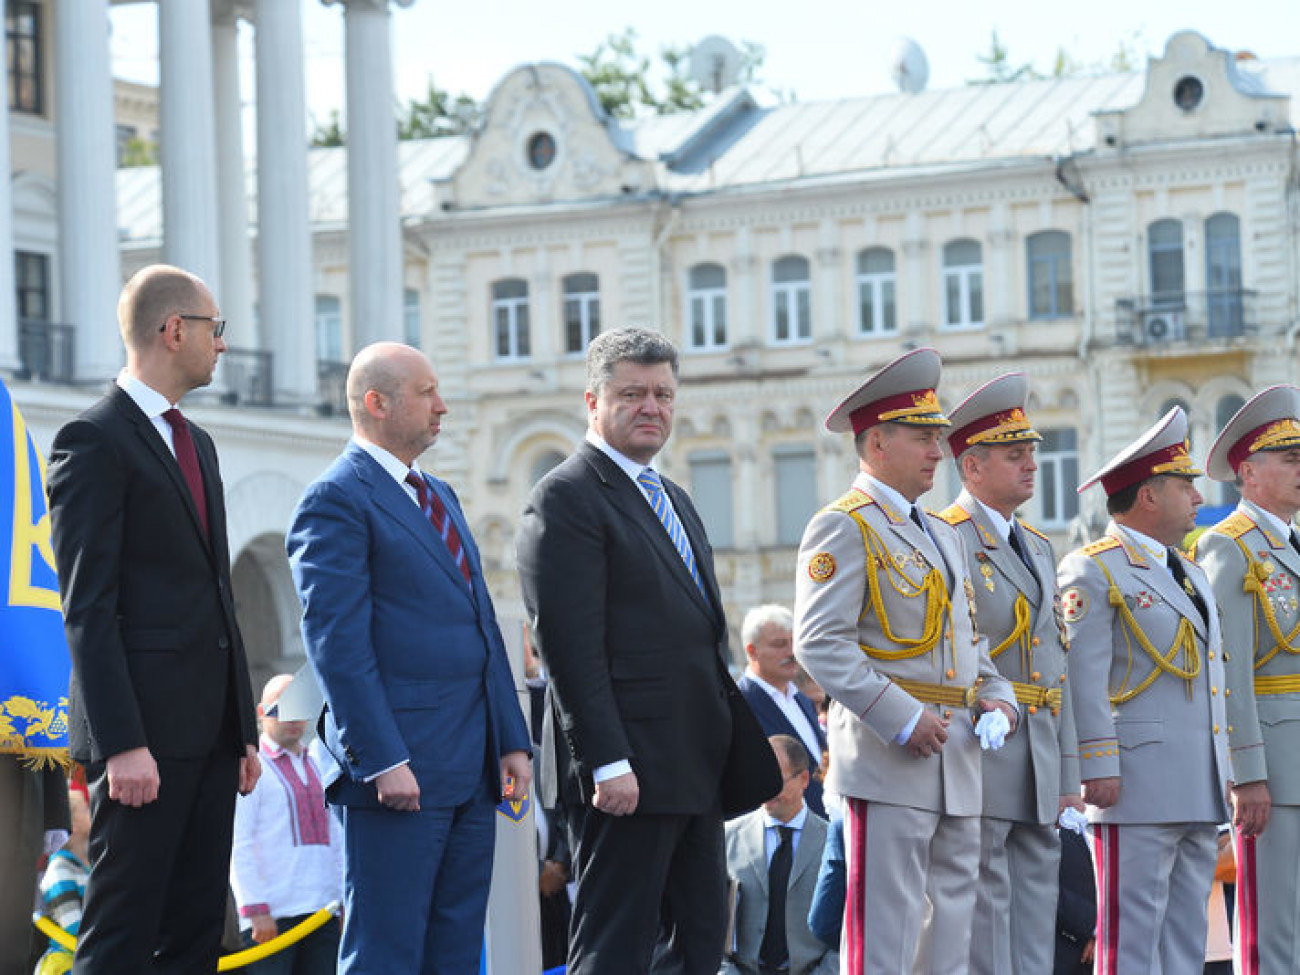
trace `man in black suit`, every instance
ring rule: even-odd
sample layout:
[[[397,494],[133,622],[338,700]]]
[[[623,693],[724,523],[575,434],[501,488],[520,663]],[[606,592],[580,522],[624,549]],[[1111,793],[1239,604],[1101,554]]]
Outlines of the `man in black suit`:
[[[577,883],[568,968],[571,975],[637,975],[648,971],[657,937],[666,937],[656,961],[692,975],[715,975],[721,960],[726,921],[721,785],[734,730],[728,695],[737,693],[725,669],[727,632],[706,533],[687,494],[650,466],[670,435],[677,388],[677,353],[659,333],[626,327],[599,335],[588,348],[586,402],[590,427],[585,444],[537,484],[524,513],[517,540],[520,578],[535,641],[551,677],[541,779],[562,789],[577,842],[573,857]]]
[[[175,405],[189,390],[209,384],[222,350],[224,322],[209,289],[197,277],[174,267],[155,265],[139,271],[124,287],[117,309],[127,363],[107,395],[57,432],[47,469],[52,535],[73,669],[70,690],[71,756],[85,765],[91,801],[90,871],[75,974],[154,972],[183,975],[215,969],[225,910],[235,794],[250,792],[260,771],[251,687],[231,594],[224,501],[215,448],[208,434],[182,417]]]
[[[749,610],[742,623],[741,636],[748,661],[748,668],[736,683],[767,736],[787,735],[801,742],[808,754],[807,768],[810,772],[803,799],[816,815],[826,819],[820,771],[827,743],[812,700],[798,690],[794,682],[800,668],[793,655],[793,616],[788,608],[775,604],[764,604]]]

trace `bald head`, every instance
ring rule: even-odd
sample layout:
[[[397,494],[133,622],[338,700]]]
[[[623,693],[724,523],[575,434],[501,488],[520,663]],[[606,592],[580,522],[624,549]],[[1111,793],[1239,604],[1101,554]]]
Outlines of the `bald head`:
[[[264,709],[277,701],[285,689],[293,679],[293,675],[287,674],[280,674],[271,678],[265,685],[262,692],[261,704]]]
[[[294,678],[289,674],[280,674],[271,678],[264,687],[261,700],[257,710],[261,718],[262,732],[279,746],[296,754],[301,750],[302,739],[307,729],[307,722],[300,720],[281,720],[266,713],[269,708],[277,701]]]
[[[396,342],[380,342],[366,347],[357,354],[349,369],[347,380],[347,399],[354,430],[358,436],[385,449],[408,465],[435,441],[440,427],[440,418],[448,411],[438,392],[438,382],[428,358],[417,349]]]
[[[174,314],[192,314],[205,298],[211,300],[207,287],[197,276],[174,266],[159,264],[145,267],[130,278],[121,292],[118,307],[119,327],[125,344],[129,350],[140,353],[159,342],[161,330],[168,317]]]

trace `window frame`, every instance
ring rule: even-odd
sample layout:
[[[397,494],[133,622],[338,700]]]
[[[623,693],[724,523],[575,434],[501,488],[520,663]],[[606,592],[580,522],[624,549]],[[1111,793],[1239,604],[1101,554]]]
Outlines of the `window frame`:
[[[1067,231],[1048,229],[1029,235],[1026,240],[1028,319],[1032,321],[1047,321],[1069,318],[1074,316],[1072,252],[1072,237]],[[1048,275],[1047,285],[1048,307],[1044,310],[1037,306],[1035,288],[1035,267],[1045,267]],[[1036,244],[1041,247],[1058,240],[1064,240],[1063,252],[1035,253]],[[1067,290],[1065,295],[1066,301],[1062,303],[1060,291],[1063,283]]]
[[[493,360],[499,363],[525,362],[531,360],[531,345],[529,303],[530,297],[528,283],[524,278],[502,278],[491,283],[489,291],[491,297],[489,315]],[[506,285],[521,285],[522,294],[514,295],[498,294]],[[501,317],[504,313],[504,335],[507,339],[508,352],[502,353],[501,341],[503,334]]]
[[[715,262],[702,262],[691,267],[687,273],[685,320],[687,348],[693,351],[708,352],[726,350],[728,346],[727,324],[728,308],[728,278],[726,268]],[[696,272],[717,268],[722,277],[721,285],[696,286],[692,279]],[[697,341],[697,330],[705,340]]]
[[[857,256],[855,279],[857,306],[857,337],[871,339],[896,336],[899,330],[898,325],[897,265],[893,251],[887,247],[873,246],[860,251]],[[886,271],[871,271],[862,269],[870,254],[887,255],[891,268]],[[866,322],[867,298],[870,294],[871,323]]]
[[[317,293],[314,297],[314,324],[316,336],[316,357],[318,361],[338,363],[345,362],[343,350],[342,315],[342,305],[340,296],[332,293]],[[336,340],[337,348],[332,350],[336,353],[332,356],[326,354],[331,339]],[[333,301],[333,309],[323,309],[321,304]]]
[[[10,112],[41,116],[45,114],[44,67],[42,4],[33,0],[10,0],[5,6],[5,46],[8,105]],[[19,33],[16,27],[21,14],[31,14],[33,29],[30,33]],[[28,72],[20,66],[19,48],[29,48],[31,53],[31,67]],[[31,98],[21,99],[17,96],[24,88],[24,81],[30,85]]]
[[[972,238],[961,238],[944,243],[942,275],[943,311],[942,331],[954,332],[978,330],[986,326],[983,278],[983,246]],[[949,250],[961,244],[972,244],[978,251],[978,261],[974,263],[950,263]],[[956,287],[960,316],[954,321],[951,290],[954,283]],[[979,316],[974,315],[973,301],[977,291],[979,306]]]
[[[1039,470],[1038,483],[1038,496],[1040,523],[1043,528],[1051,530],[1065,530],[1079,513],[1077,486],[1079,481],[1079,430],[1073,427],[1044,427],[1040,431],[1044,438],[1038,446],[1035,459]],[[1069,434],[1071,444],[1057,448],[1050,446],[1053,436]],[[1067,474],[1070,463],[1073,467],[1073,484]],[[1054,512],[1048,512],[1049,498],[1054,508]]]
[[[812,343],[812,309],[811,262],[801,255],[789,254],[772,261],[770,277],[771,315],[770,343],[774,346],[796,346]],[[782,281],[776,281],[779,266],[786,262],[801,262],[805,274],[804,278]],[[786,314],[789,334],[784,338],[779,335],[780,320],[783,309]]]
[[[561,321],[564,329],[564,347],[566,356],[583,356],[592,339],[600,333],[600,295],[599,276],[593,272],[573,272],[562,279]],[[573,348],[570,317],[570,310],[577,312],[578,348]],[[569,290],[571,284],[585,283],[576,279],[590,277],[594,283],[594,290]]]

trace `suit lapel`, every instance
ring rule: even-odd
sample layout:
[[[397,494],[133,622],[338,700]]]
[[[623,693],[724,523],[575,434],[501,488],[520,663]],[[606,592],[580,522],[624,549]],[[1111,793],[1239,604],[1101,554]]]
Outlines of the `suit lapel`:
[[[764,814],[761,809],[754,813],[750,829],[742,831],[742,838],[745,848],[740,861],[752,864],[757,883],[765,901],[769,890],[766,850],[766,831]]]
[[[1207,625],[1188,593],[1179,585],[1165,562],[1156,560],[1121,532],[1115,531],[1114,536],[1120,540],[1131,566],[1143,572],[1143,578],[1147,584],[1181,615],[1188,619],[1203,639],[1208,638]]]
[[[956,503],[968,512],[989,562],[1019,591],[1025,594],[1035,607],[1040,603],[1042,596],[1041,582],[1003,538],[982,505],[967,492],[963,492]]]
[[[809,870],[820,867],[820,856],[814,854],[815,839],[812,834],[817,827],[814,823],[817,817],[812,812],[808,810],[799,838],[799,842],[794,856],[788,889],[793,887],[800,877]]]
[[[912,521],[907,512],[898,510],[889,500],[877,497],[868,488],[860,489],[874,500],[876,504],[889,521],[892,529],[907,545],[919,552],[931,566],[939,570],[946,580],[950,593],[954,582],[953,577],[938,543]]]
[[[193,496],[176,459],[159,432],[150,420],[127,393],[114,383],[111,388],[111,394],[119,410],[132,423],[137,435],[162,466],[175,488],[179,493],[189,515],[191,525],[202,544],[211,554],[211,547],[207,542]],[[205,464],[205,459],[200,452],[200,465],[207,497],[212,498],[210,485],[215,476],[215,459]]]
[[[652,550],[664,565],[673,579],[681,586],[700,609],[716,621],[717,615],[706,596],[699,589],[663,525],[640,490],[620,467],[600,450],[585,442],[578,449],[597,473],[607,492],[610,501],[620,512],[647,540]],[[701,566],[699,543],[671,490],[669,495],[697,555],[696,563],[707,588],[712,584],[711,573]],[[666,491],[670,489],[670,482],[664,481]]]

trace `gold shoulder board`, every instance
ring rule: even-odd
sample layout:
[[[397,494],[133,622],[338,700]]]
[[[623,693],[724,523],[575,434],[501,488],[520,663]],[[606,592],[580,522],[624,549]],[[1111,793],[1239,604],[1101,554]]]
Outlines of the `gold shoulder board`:
[[[871,497],[855,488],[826,506],[823,510],[848,513],[875,503]]]
[[[1045,540],[1050,542],[1050,539],[1041,531],[1023,521],[1020,521],[1021,526],[1026,530]]]
[[[1111,536],[1107,536],[1085,546],[1081,550],[1084,555],[1091,557],[1121,546],[1121,542],[1117,539]]]
[[[1231,515],[1207,530],[1235,539],[1256,527],[1253,521],[1246,515],[1239,511],[1234,511]]]
[[[970,514],[964,509],[955,504],[935,514],[950,525],[955,526],[963,522],[970,520]]]

